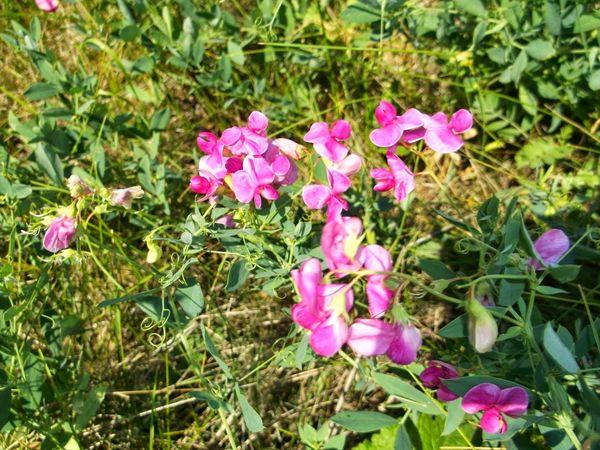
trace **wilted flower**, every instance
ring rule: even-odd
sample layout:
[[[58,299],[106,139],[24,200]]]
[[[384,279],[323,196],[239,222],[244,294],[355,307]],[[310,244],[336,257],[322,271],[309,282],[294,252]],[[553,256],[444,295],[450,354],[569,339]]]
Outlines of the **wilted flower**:
[[[379,319],[357,319],[350,327],[348,335],[348,344],[356,354],[363,356],[371,356],[385,354],[393,361],[398,364],[405,365],[409,364],[415,360],[422,341],[419,330],[411,324],[404,324],[400,323],[392,324]]]
[[[547,266],[551,266],[557,264],[570,247],[570,241],[566,234],[561,229],[551,229],[542,234],[535,242],[534,245],[535,249],[540,257],[543,264]],[[538,260],[531,259],[530,264],[537,270],[541,270],[543,267]]]
[[[465,144],[459,135],[471,129],[473,123],[473,119],[471,113],[465,109],[461,109],[452,115],[450,122],[444,112],[438,112],[431,116],[421,113],[422,127],[407,131],[402,136],[403,141],[410,143],[423,139],[428,147],[439,153],[449,153],[457,151]]]
[[[376,118],[381,127],[372,131],[370,135],[371,142],[380,147],[391,147],[397,144],[402,137],[405,131],[417,128],[423,126],[422,115],[418,110],[411,108],[398,117],[395,107],[390,103],[382,100],[375,111]]]
[[[61,216],[52,220],[44,236],[43,243],[43,247],[50,252],[55,253],[68,247],[75,237],[76,231],[76,224],[75,219],[67,216]]]
[[[422,371],[419,376],[424,385],[428,388],[433,389],[437,389],[437,395],[438,399],[444,402],[452,401],[458,397],[441,382],[444,380],[457,378],[459,375],[455,368],[451,365],[438,360],[430,360],[427,365],[428,367]]]
[[[144,192],[140,186],[135,186],[127,188],[111,190],[110,195],[110,200],[111,204],[123,206],[124,208],[129,209],[131,208],[133,200],[140,198],[144,195]]]
[[[58,8],[59,4],[58,0],[36,0],[36,4],[38,8],[46,12],[54,12]]]
[[[331,125],[331,129],[326,122],[317,122],[312,124],[310,129],[304,137],[304,141],[314,144],[315,151],[324,158],[334,162],[338,162],[345,158],[348,152],[348,148],[340,142],[347,140],[350,136],[351,132],[350,124],[344,120],[338,120]]]
[[[395,199],[399,202],[407,198],[408,194],[414,190],[414,174],[398,156],[393,152],[395,151],[391,149],[387,151],[387,161],[390,169],[380,168],[373,169],[370,174],[375,179],[377,183],[373,189],[379,192],[393,190]]]
[[[468,325],[469,341],[478,353],[483,353],[490,351],[495,343],[498,335],[498,331],[496,322],[490,311],[474,298],[468,298],[466,306],[468,317]]]
[[[68,178],[66,183],[70,193],[71,197],[75,198],[83,196],[92,194],[92,190],[89,185],[88,185],[78,176],[73,174]]]
[[[463,398],[462,403],[462,409],[466,412],[472,414],[483,411],[480,423],[482,430],[488,433],[505,433],[507,428],[506,420],[503,414],[513,417],[517,417],[523,415],[527,410],[529,401],[527,393],[522,387],[513,387],[502,389],[495,385],[490,383],[482,383],[470,389]]]

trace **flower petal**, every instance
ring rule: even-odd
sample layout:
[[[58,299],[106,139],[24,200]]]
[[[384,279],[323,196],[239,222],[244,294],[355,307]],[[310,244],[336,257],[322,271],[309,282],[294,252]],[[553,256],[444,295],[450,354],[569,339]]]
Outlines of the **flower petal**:
[[[461,138],[453,133],[448,127],[441,127],[439,128],[434,128],[426,130],[424,138],[426,144],[433,150],[440,153],[450,153],[459,150],[464,144]]]
[[[254,132],[260,135],[264,135],[265,131],[268,126],[268,118],[261,112],[257,111],[253,111],[248,118],[248,128]]]
[[[314,143],[320,142],[324,141],[330,137],[329,128],[327,122],[316,122],[311,125],[309,131],[305,135],[303,139],[307,142]]]
[[[332,356],[337,353],[347,340],[348,332],[348,327],[343,318],[341,317],[333,317],[317,326],[312,332],[310,339],[310,344],[315,353],[321,356],[328,357]]]
[[[331,195],[331,190],[328,186],[312,184],[314,185],[307,185],[303,187],[302,196],[304,202],[309,209],[320,209],[324,207],[330,199]]]
[[[403,129],[397,121],[395,121],[381,128],[375,129],[370,133],[370,139],[372,143],[379,147],[390,147],[394,145],[399,141],[403,134]]]
[[[379,104],[375,110],[375,115],[376,119],[381,126],[385,126],[389,124],[396,119],[397,113],[396,109],[391,103],[382,100]]]
[[[248,173],[242,170],[232,173],[231,179],[233,192],[237,200],[243,203],[249,203],[253,199],[256,189],[256,185],[252,181]]]
[[[450,129],[455,133],[462,133],[472,128],[473,124],[473,116],[468,110],[464,109],[460,109],[453,114],[449,123]]]
[[[350,124],[346,121],[341,119],[333,123],[330,134],[332,137],[338,140],[345,140],[349,138],[351,134],[351,128]]]
[[[358,319],[349,327],[348,344],[356,354],[363,356],[369,356],[380,355],[386,353],[394,337],[394,329],[393,325],[378,319]]]
[[[388,309],[391,303],[391,301],[394,295],[394,291],[386,286],[381,278],[374,280],[368,280],[366,287],[366,294],[368,299],[369,311],[371,318],[377,318],[383,315]]]
[[[568,250],[570,246],[570,243],[569,239],[563,231],[559,229],[551,229],[544,233],[535,241],[534,246],[545,265],[553,265],[557,263]]]
[[[483,410],[487,410],[495,406],[500,396],[501,389],[496,385],[489,383],[482,383],[471,388],[464,396],[461,404],[462,408],[465,412],[473,414]]]
[[[240,127],[232,127],[223,131],[220,140],[220,144],[225,146],[229,146],[233,145],[238,142],[241,137],[242,133]]]
[[[343,193],[348,190],[351,186],[351,182],[349,178],[345,175],[335,170],[329,169],[327,173],[332,192],[335,194],[339,194]]]
[[[488,433],[493,434],[500,433],[502,434],[506,432],[507,426],[506,422],[501,413],[497,409],[493,408],[492,409],[485,411],[482,416],[480,423],[482,430]]]
[[[350,154],[339,162],[332,164],[332,168],[337,171],[349,177],[353,175],[358,172],[361,168],[363,162],[361,157],[355,154]]]
[[[398,364],[404,365],[409,364],[416,360],[418,350],[422,344],[422,338],[419,330],[411,324],[405,325],[397,324],[395,327],[395,336],[391,343],[387,353],[388,357],[393,361]]]
[[[497,405],[498,410],[510,416],[514,417],[522,415],[527,411],[529,400],[527,393],[522,387],[512,387],[501,390]]]

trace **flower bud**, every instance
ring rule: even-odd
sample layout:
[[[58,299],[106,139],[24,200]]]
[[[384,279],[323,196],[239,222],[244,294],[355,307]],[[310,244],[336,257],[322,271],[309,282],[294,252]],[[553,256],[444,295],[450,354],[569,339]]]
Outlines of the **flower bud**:
[[[466,306],[468,317],[468,323],[469,341],[478,353],[484,353],[491,350],[498,336],[498,331],[496,322],[492,315],[479,301],[474,298],[468,298]]]
[[[70,194],[72,198],[76,198],[92,194],[92,190],[89,185],[86,184],[79,176],[75,175],[71,175],[66,182],[68,189],[69,187]]]
[[[140,198],[144,195],[144,192],[140,186],[135,186],[127,188],[111,190],[110,195],[110,200],[111,204],[116,205],[122,206],[127,209],[130,209],[132,205],[132,201],[135,199]]]

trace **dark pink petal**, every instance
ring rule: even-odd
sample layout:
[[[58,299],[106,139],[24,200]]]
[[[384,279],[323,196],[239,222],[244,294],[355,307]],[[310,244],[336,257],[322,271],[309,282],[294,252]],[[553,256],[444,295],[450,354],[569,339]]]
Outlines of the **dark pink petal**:
[[[310,344],[315,353],[321,356],[328,357],[332,356],[339,351],[342,346],[346,343],[348,334],[348,327],[343,318],[339,317],[331,317],[331,318],[317,326],[312,332],[310,339]]]
[[[448,119],[446,114],[442,112],[437,112],[431,116],[423,115],[424,124],[425,128],[432,128],[436,126],[442,126],[446,127],[448,124]]]
[[[369,356],[380,355],[386,353],[394,337],[394,326],[379,319],[358,319],[349,327],[348,344],[356,354],[363,356]]]
[[[480,423],[482,430],[489,434],[493,434],[500,433],[502,434],[506,432],[507,426],[506,422],[501,413],[497,409],[494,408],[487,410],[483,413]]]
[[[368,281],[366,287],[366,293],[368,300],[370,318],[377,318],[383,315],[389,308],[394,295],[394,291],[387,287],[384,282],[383,277],[377,278],[374,277]]]
[[[408,130],[403,133],[402,138],[403,141],[409,143],[413,143],[418,141],[424,138],[426,132],[425,128],[421,127],[422,128],[417,128],[412,130]]]
[[[328,124],[325,122],[316,122],[311,125],[309,130],[304,137],[304,141],[312,143],[322,142],[328,139],[330,136]]]
[[[351,182],[349,178],[345,175],[335,170],[329,169],[327,173],[331,189],[334,194],[339,194],[343,193],[348,190],[351,186]]]
[[[232,173],[232,180],[231,178],[233,192],[237,200],[243,203],[249,203],[254,197],[257,186],[253,183],[248,173],[242,170]]]
[[[450,129],[455,133],[459,134],[464,132],[472,128],[473,124],[473,118],[471,114],[468,110],[464,109],[460,109],[452,115],[449,125]]]
[[[292,306],[291,311],[291,316],[293,321],[300,326],[308,330],[312,330],[318,326],[325,318],[317,313],[319,312],[309,303],[305,301],[300,302]]]
[[[371,142],[377,146],[382,147],[390,147],[398,143],[401,138],[403,134],[403,129],[397,121],[395,121],[383,127],[373,130],[370,134],[370,138]]]
[[[226,146],[232,146],[240,140],[242,133],[241,129],[238,127],[232,127],[223,131],[220,140],[220,144]]]
[[[237,157],[229,157],[225,162],[225,167],[228,174],[234,173],[240,170],[242,170],[243,166],[243,161],[241,158]]]
[[[258,191],[262,197],[268,200],[277,200],[279,197],[278,191],[272,186],[270,185],[264,185],[259,187]]]
[[[306,206],[310,209],[320,209],[324,207],[328,202],[332,194],[330,188],[322,185],[318,185],[308,185],[304,186],[302,193],[302,197]]]
[[[196,141],[198,146],[204,153],[209,154],[213,152],[217,147],[217,143],[218,141],[217,136],[210,132],[200,132],[197,137]]]
[[[343,144],[332,138],[328,138],[328,139],[322,142],[315,143],[314,146],[315,151],[322,157],[333,162],[340,162],[347,156],[348,152],[348,148]]]
[[[392,174],[387,170],[383,168],[376,168],[372,169],[370,173],[371,177],[375,179],[376,183],[373,189],[378,192],[382,192],[390,190],[394,188],[394,178]]]
[[[252,131],[260,135],[264,136],[266,129],[268,126],[268,118],[261,112],[257,111],[253,111],[248,118],[248,128]]]
[[[398,364],[404,365],[409,364],[416,360],[418,350],[422,344],[421,334],[417,328],[410,324],[406,325],[398,324],[395,327],[395,335],[386,354],[393,361]]]
[[[331,130],[330,136],[338,140],[346,140],[350,137],[351,133],[351,128],[350,124],[346,121],[341,119],[333,123]]]
[[[437,152],[442,153],[450,153],[459,150],[464,144],[461,138],[453,133],[448,127],[441,127],[429,129],[425,132],[424,140],[428,147]]]
[[[275,175],[269,163],[263,157],[245,157],[243,164],[244,171],[248,173],[254,183],[258,186],[266,185],[272,183],[274,180]]]
[[[381,126],[386,126],[392,122],[396,119],[397,113],[395,107],[391,103],[382,100],[379,104],[375,110],[375,115],[376,119]]]
[[[348,203],[344,199],[337,195],[332,195],[327,204],[327,210],[326,212],[327,222],[339,219],[341,216],[341,212],[348,209]]]
[[[254,194],[253,198],[256,209],[260,209],[262,206],[262,197],[257,189]]]
[[[465,412],[473,414],[483,410],[487,410],[495,406],[500,396],[501,389],[496,385],[489,383],[482,383],[470,389],[463,398],[461,406]]]
[[[459,398],[459,397],[442,384],[438,389],[436,393],[438,399],[443,402],[449,402]]]
[[[497,403],[498,410],[510,416],[515,417],[525,414],[528,408],[529,400],[527,393],[522,387],[512,387],[501,390]]]
[[[535,242],[534,247],[541,258],[543,263],[547,265],[555,265],[569,249],[570,245],[569,239],[563,231],[559,229],[552,229],[542,234]]]

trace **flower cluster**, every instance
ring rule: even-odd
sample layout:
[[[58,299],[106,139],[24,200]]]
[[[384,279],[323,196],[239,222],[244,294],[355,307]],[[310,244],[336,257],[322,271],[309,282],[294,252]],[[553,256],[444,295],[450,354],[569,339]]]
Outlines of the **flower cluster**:
[[[254,110],[248,118],[247,125],[242,127],[235,126],[224,130],[220,137],[208,131],[200,132],[197,138],[197,145],[204,154],[199,161],[198,174],[191,178],[189,185],[191,191],[202,196],[198,201],[216,202],[219,194],[232,193],[239,202],[246,203],[254,202],[256,208],[261,208],[263,200],[276,200],[279,196],[278,187],[295,183],[297,176],[297,167],[294,161],[300,157],[302,147],[287,139],[267,139],[268,118],[262,113]]]

